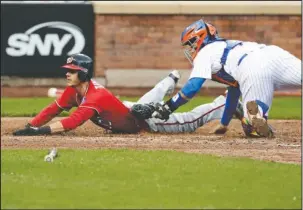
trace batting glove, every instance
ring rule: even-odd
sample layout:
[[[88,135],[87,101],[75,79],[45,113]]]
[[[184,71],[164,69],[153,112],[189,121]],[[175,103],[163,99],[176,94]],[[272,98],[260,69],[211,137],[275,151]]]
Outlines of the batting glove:
[[[34,127],[29,124],[27,124],[24,129],[17,130],[13,132],[13,135],[16,136],[32,136],[39,135],[50,134],[51,132],[51,130],[49,126],[39,127]]]

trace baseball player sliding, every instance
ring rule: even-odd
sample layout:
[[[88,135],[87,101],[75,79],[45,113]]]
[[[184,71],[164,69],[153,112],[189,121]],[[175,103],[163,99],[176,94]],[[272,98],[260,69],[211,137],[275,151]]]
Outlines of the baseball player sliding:
[[[192,132],[206,123],[214,119],[220,119],[222,116],[226,99],[222,96],[217,97],[212,103],[201,105],[189,112],[171,114],[166,121],[159,119],[150,117],[155,110],[155,105],[162,101],[165,95],[173,93],[174,88],[180,77],[178,71],[173,71],[165,78],[158,83],[153,89],[148,92],[135,103],[126,101],[123,103],[108,90],[91,79],[92,64],[93,62],[91,58],[83,54],[76,54],[69,57],[66,64],[62,66],[66,71],[67,86],[60,97],[46,107],[36,116],[22,129],[13,132],[13,135],[19,136],[26,135],[46,135],[68,131],[74,129],[90,119],[95,124],[105,129],[110,130],[115,133],[137,133],[141,131],[170,133],[187,132]],[[64,110],[69,110],[73,107],[78,107],[70,116],[56,122],[46,125],[52,119]],[[240,104],[235,115],[241,120],[243,113]]]
[[[162,119],[169,119],[170,114],[189,101],[199,91],[206,79],[208,79],[228,85],[228,93],[221,123],[215,131],[218,135],[227,132],[227,127],[237,106],[239,97],[242,93],[242,98],[244,110],[244,116],[242,120],[242,124],[244,131],[247,136],[258,137],[273,137],[273,131],[267,122],[268,114],[272,104],[274,90],[293,87],[301,87],[301,61],[293,55],[277,46],[260,44],[253,42],[248,42],[233,40],[227,40],[219,37],[216,28],[212,25],[200,19],[189,26],[182,32],[181,39],[181,43],[184,48],[185,55],[193,65],[191,74],[189,80],[178,93],[163,104],[157,104],[156,110],[152,116]]]

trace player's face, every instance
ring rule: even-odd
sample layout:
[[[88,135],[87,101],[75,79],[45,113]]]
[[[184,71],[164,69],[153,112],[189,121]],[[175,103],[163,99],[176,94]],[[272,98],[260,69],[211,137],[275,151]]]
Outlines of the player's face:
[[[79,78],[78,77],[78,71],[70,70],[68,70],[66,74],[67,81],[67,85],[70,86],[75,86],[79,84],[80,82]]]

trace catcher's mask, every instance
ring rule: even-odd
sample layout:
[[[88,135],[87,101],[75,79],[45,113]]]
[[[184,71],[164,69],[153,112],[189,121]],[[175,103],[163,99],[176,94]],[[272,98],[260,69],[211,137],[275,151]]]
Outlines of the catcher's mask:
[[[65,65],[61,66],[63,68],[69,69],[71,70],[78,71],[78,77],[81,82],[89,81],[91,79],[92,75],[92,66],[93,62],[91,58],[88,56],[84,54],[75,54],[68,57]]]
[[[212,25],[203,21],[204,20],[200,19],[189,26],[182,32],[181,37],[181,45],[182,45],[184,49],[184,53],[186,57],[192,65],[194,59],[199,51],[201,49],[206,45],[214,41],[221,40],[218,35],[216,28]]]

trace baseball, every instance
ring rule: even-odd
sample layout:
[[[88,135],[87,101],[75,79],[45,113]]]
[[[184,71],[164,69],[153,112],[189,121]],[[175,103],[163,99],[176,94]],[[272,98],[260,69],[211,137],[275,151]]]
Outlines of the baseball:
[[[57,88],[50,88],[48,91],[47,95],[49,96],[47,97],[56,97],[57,95]]]
[[[57,150],[58,149],[54,148],[50,150],[49,154],[44,157],[44,161],[49,162],[53,162],[55,157],[57,157]]]
[[[49,155],[46,155],[44,159],[46,162],[53,162],[53,157]]]

